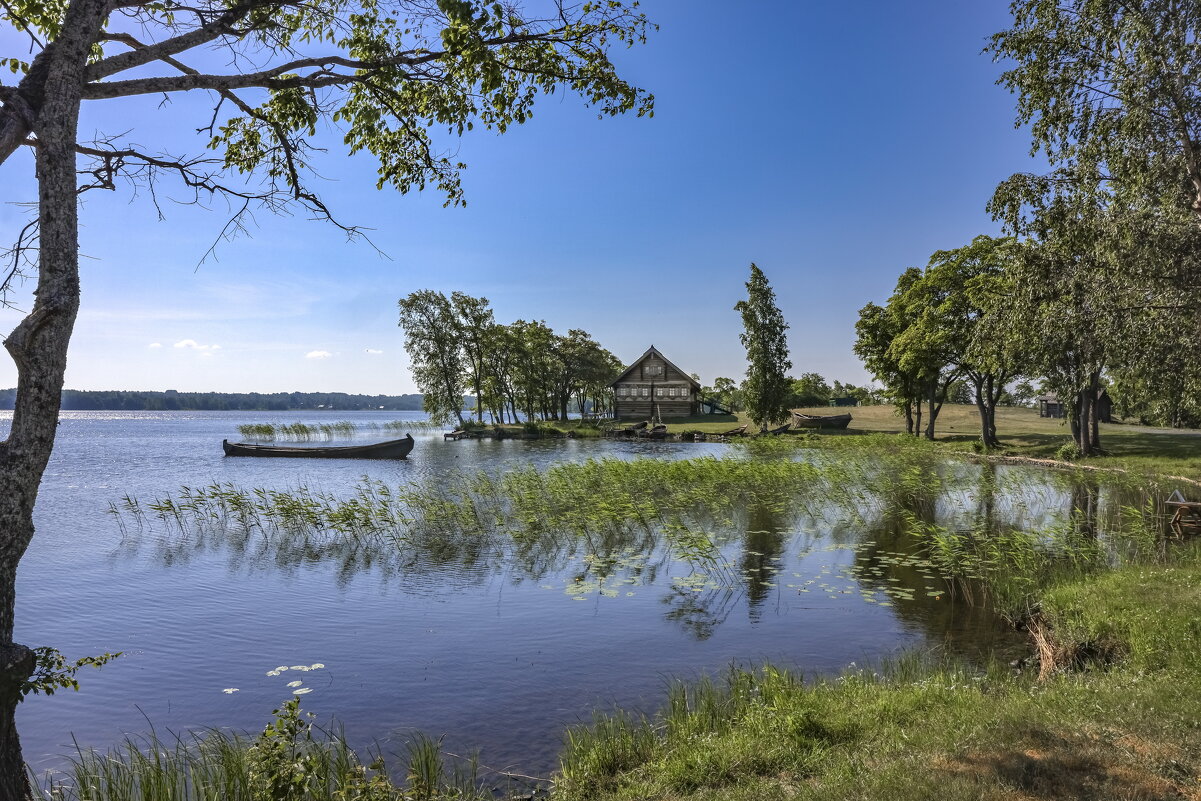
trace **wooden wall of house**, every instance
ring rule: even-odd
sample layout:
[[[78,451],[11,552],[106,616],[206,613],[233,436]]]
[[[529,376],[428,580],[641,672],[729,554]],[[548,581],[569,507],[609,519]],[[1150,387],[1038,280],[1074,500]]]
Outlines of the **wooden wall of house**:
[[[674,368],[655,352],[645,356],[618,382],[613,385],[615,396],[615,417],[630,419],[651,419],[657,406],[662,418],[694,416],[700,412],[696,388],[691,377]],[[640,391],[653,388],[655,392],[660,389],[675,388],[678,394],[674,397],[654,395],[643,397]],[[621,391],[623,387],[631,387],[638,395],[622,397]]]
[[[619,398],[615,406],[615,416],[624,419],[649,419],[653,417],[655,404],[649,399],[640,398],[623,400]],[[686,399],[671,401],[658,402],[659,415],[664,418],[673,417],[687,417],[697,415],[696,404]]]

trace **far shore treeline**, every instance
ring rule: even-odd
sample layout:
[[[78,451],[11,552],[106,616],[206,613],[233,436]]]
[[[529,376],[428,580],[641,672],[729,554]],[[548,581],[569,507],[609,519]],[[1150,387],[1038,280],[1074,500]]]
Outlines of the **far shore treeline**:
[[[62,392],[62,410],[67,411],[100,410],[155,411],[279,411],[302,410],[351,410],[422,411],[423,394],[385,395],[360,395],[335,392],[329,393],[239,393],[152,391],[86,391],[69,389]],[[0,410],[13,410],[16,389],[0,389]],[[464,398],[464,408],[473,404],[473,399]]]

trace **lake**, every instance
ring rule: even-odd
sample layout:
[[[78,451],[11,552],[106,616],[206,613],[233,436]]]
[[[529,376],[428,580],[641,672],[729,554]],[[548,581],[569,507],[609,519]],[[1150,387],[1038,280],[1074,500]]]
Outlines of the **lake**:
[[[738,445],[599,440],[444,442],[440,434],[413,430],[418,443],[407,462],[223,458],[220,443],[243,423],[348,420],[367,427],[424,415],[386,412],[248,413],[65,412],[37,508],[37,534],[19,570],[16,641],[32,646],[53,645],[72,658],[119,650],[126,654],[100,671],[81,671],[82,691],[28,699],[17,712],[26,759],[37,771],[59,767],[76,746],[108,748],[127,734],[224,727],[255,732],[301,680],[304,708],[344,726],[350,742],[398,752],[415,729],[437,737],[456,755],[478,748],[482,765],[545,777],[555,769],[563,728],[615,705],[656,709],[669,679],[770,661],[814,677],[878,661],[907,649],[944,649],[965,659],[1021,651],[1022,639],[988,608],[958,602],[939,581],[905,558],[894,519],[868,501],[853,515],[843,507],[792,514],[778,509],[744,509],[713,528],[728,573],[722,581],[704,575],[658,538],[603,545],[573,534],[507,548],[487,541],[452,553],[274,542],[260,532],[238,538],[121,518],[108,511],[128,497],[144,502],[208,484],[349,493],[365,478],[391,486],[452,486],[481,471],[501,477],[522,469],[602,457],[637,459],[747,458]],[[988,515],[1006,526],[1035,528],[1066,517],[1080,501],[1063,480],[1032,471],[946,462],[946,489],[930,505],[930,515],[950,525],[983,513],[976,484],[989,481]],[[269,672],[318,663],[320,670]]]

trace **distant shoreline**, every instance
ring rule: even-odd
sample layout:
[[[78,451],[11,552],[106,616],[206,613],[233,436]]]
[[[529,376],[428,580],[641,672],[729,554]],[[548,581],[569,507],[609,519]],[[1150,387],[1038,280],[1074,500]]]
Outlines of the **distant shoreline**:
[[[423,411],[423,394],[385,395],[367,395],[332,392],[328,393],[283,392],[277,393],[241,393],[113,390],[109,391],[68,390],[62,392],[62,411],[69,411],[387,411]],[[0,410],[13,410],[16,394],[16,389],[0,389]],[[470,399],[464,398],[464,409],[474,404]]]

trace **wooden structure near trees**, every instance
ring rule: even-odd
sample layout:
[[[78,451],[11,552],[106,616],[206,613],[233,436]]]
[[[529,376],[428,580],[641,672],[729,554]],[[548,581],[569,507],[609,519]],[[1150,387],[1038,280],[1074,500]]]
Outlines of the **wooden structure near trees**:
[[[614,416],[618,419],[659,419],[694,416],[699,413],[701,384],[670,361],[652,345],[647,351],[622,372],[610,386],[614,392]]]
[[[1049,393],[1038,398],[1039,406],[1039,416],[1045,418],[1063,418],[1067,416],[1064,402],[1060,400],[1057,394]],[[1097,419],[1101,422],[1112,423],[1112,401],[1106,389],[1102,389],[1097,393],[1096,408]]]

